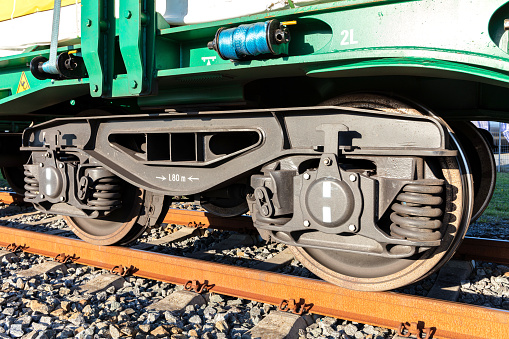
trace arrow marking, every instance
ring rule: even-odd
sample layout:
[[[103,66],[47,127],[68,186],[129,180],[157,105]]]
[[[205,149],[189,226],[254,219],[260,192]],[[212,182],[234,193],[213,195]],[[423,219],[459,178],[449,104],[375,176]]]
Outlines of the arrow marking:
[[[164,175],[160,177],[159,176],[155,178],[162,180],[162,181],[166,180],[166,178]]]
[[[199,178],[195,178],[191,176],[187,178],[189,179],[188,180],[192,182],[195,180],[201,180]]]

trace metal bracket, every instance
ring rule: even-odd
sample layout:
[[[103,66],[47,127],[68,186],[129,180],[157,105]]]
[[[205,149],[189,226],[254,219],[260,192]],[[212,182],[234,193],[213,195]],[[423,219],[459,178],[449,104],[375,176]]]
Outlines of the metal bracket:
[[[120,15],[119,22],[119,42],[120,50],[127,72],[127,84],[124,80],[120,89],[121,94],[135,96],[150,94],[152,91],[154,77],[153,73],[155,60],[154,53],[155,46],[156,16],[154,0],[124,0],[119,2],[120,6],[119,11]],[[125,88],[127,85],[128,91]]]
[[[129,267],[121,265],[116,265],[118,266],[114,266],[110,271],[110,273],[124,277],[130,275],[132,275],[136,270],[136,268],[132,265]]]
[[[71,256],[64,253],[59,253],[61,254],[57,254],[54,258],[54,260],[63,264],[72,263],[76,261],[76,260],[80,258],[75,256],[77,255],[74,254]]]
[[[306,304],[304,299],[300,298],[298,303],[294,300],[296,299],[288,299],[290,300],[283,299],[279,305],[278,307],[278,311],[294,313],[293,314],[301,315],[310,311],[310,309],[315,305],[311,303],[310,304]]]
[[[111,0],[82,0],[81,21],[81,33],[82,31],[81,46],[82,55],[89,76],[90,94],[93,97],[111,97],[111,90],[113,77],[114,65],[115,20],[114,9],[115,1]]]
[[[430,328],[425,327],[423,321],[416,322],[410,322],[412,323],[406,322],[401,324],[398,330],[398,335],[405,337],[409,337],[412,335],[417,336],[417,338],[422,338],[422,334],[426,334],[425,335],[424,339],[432,339],[436,331],[436,327],[428,327]]]
[[[198,280],[190,280],[184,285],[184,289],[188,291],[193,291],[193,290],[197,293],[201,294],[209,291],[216,285],[214,284],[208,284],[207,280],[206,279],[202,285]]]
[[[6,250],[13,253],[20,252],[21,252],[29,248],[29,247],[25,245],[27,244],[23,245],[17,245],[14,243],[10,243],[6,248]]]

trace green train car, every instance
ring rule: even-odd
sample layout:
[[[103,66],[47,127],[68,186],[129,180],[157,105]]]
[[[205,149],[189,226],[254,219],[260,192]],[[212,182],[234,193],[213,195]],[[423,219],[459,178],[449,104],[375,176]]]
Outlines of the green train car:
[[[188,2],[189,13],[176,19],[171,0],[163,14],[154,0],[81,0],[76,21],[61,15],[69,5],[56,0],[52,19],[39,27],[52,33],[51,42],[23,45],[23,50],[0,58],[0,112],[2,124],[0,165],[9,183],[40,211],[62,214],[80,238],[99,245],[127,244],[161,221],[172,199],[193,199],[210,212],[227,218],[250,212],[262,238],[290,245],[297,260],[318,276],[340,286],[360,290],[387,290],[410,284],[433,273],[452,257],[465,235],[470,222],[481,214],[491,198],[495,183],[495,167],[489,144],[470,120],[509,121],[509,2],[505,0],[405,0],[275,1],[281,6],[252,13],[235,12],[233,7],[202,8],[201,20],[187,20],[199,0]],[[78,36],[57,40],[64,21],[80,22]],[[21,15],[13,20],[29,20],[30,15]],[[16,28],[7,34],[16,38]]]

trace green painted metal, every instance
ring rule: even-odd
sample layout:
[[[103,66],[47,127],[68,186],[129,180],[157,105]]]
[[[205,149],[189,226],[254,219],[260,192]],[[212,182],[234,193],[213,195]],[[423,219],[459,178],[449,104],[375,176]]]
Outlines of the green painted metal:
[[[114,46],[116,21],[114,15],[114,0],[82,0],[81,24],[82,40],[82,54],[89,74],[90,94],[93,97],[108,96],[111,92],[114,70],[114,63],[115,51]]]
[[[120,50],[127,73],[127,84],[128,94],[136,96],[151,93],[153,78],[155,34],[156,22],[154,0],[124,0],[120,1],[119,12],[119,36]],[[119,88],[125,90],[125,83]]]
[[[356,79],[360,77],[386,77],[388,86],[394,84],[394,76],[455,80],[505,89],[501,92],[509,96],[509,77],[508,32],[504,30],[503,21],[509,18],[509,0],[402,0],[398,1],[346,0],[284,10],[215,22],[170,28],[155,11],[151,0],[128,0],[120,2],[119,19],[114,19],[113,0],[82,0],[82,44],[63,48],[81,50],[89,75],[88,79],[51,82],[36,80],[30,76],[26,64],[36,55],[47,55],[47,49],[28,52],[17,56],[0,58],[0,114],[23,114],[82,95],[84,85],[90,85],[90,96],[111,99],[114,105],[122,105],[128,97],[138,97],[138,106],[167,106],[185,104],[235,102],[245,100],[243,88],[256,81],[271,83],[271,79],[297,77],[322,81],[338,78]],[[297,25],[289,26],[292,37],[288,56],[256,59],[234,62],[222,60],[215,51],[207,49],[207,42],[212,40],[217,29],[273,19],[284,21],[297,20]],[[27,91],[15,94],[22,70],[26,72],[31,88]],[[509,109],[508,102],[497,109]],[[505,102],[499,95],[497,102]]]

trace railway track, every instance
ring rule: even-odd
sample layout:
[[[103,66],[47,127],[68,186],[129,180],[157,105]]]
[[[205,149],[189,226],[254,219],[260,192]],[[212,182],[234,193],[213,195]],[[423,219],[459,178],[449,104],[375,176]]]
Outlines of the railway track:
[[[271,263],[260,264],[256,269],[220,264],[200,259],[180,257],[152,252],[143,249],[158,245],[157,241],[133,248],[110,246],[97,246],[74,239],[8,227],[0,227],[0,247],[19,246],[25,252],[54,258],[60,255],[75,263],[111,270],[115,267],[130,268],[130,273],[136,276],[184,286],[187,282],[207,283],[211,292],[277,305],[281,304],[283,300],[293,300],[309,306],[312,313],[399,330],[403,324],[419,323],[420,328],[438,338],[505,338],[509,325],[509,312],[500,310],[391,292],[360,292],[343,289],[320,280],[291,276],[270,272]],[[227,223],[206,213],[186,210],[170,210],[165,219],[166,223],[183,224],[189,226],[174,233],[173,238],[185,237],[185,232],[202,228],[216,228],[231,229],[234,225],[241,225],[245,232],[251,228],[248,217],[231,219]],[[507,264],[509,260],[509,242],[467,238],[456,256],[461,259],[474,259]],[[15,195],[2,193],[0,199],[7,204],[17,199]],[[203,253],[196,258],[206,259],[207,253]],[[31,223],[35,225],[42,224],[43,220]],[[172,241],[168,238],[162,241]]]

